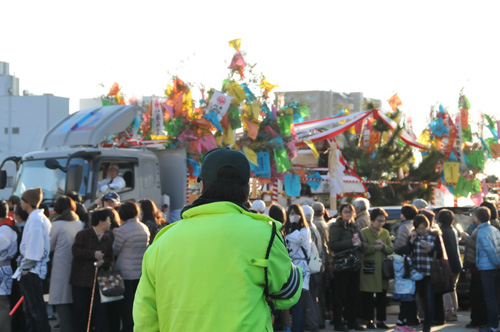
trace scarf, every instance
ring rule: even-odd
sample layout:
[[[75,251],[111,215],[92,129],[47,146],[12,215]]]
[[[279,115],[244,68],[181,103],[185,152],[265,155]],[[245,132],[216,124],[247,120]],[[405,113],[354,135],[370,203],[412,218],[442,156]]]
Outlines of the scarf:
[[[15,223],[13,219],[9,217],[4,219],[0,222],[0,226],[7,225],[11,226],[15,226]]]

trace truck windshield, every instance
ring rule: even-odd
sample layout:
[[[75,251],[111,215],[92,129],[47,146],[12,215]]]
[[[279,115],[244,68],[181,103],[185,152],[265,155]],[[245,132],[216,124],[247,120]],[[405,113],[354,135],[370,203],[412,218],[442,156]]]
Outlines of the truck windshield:
[[[58,169],[53,170],[45,167],[45,159],[39,160],[27,160],[22,163],[17,176],[13,194],[21,198],[23,192],[27,189],[35,187],[41,187],[43,194],[43,202],[52,203],[61,195],[65,194],[66,177],[66,173]],[[79,194],[84,196],[86,192],[86,186],[88,178],[88,174],[89,166],[86,160],[79,158],[73,158],[70,162],[71,165],[77,164],[83,166],[83,173],[82,182],[79,189]],[[63,166],[66,166],[67,158],[60,158],[56,160]]]

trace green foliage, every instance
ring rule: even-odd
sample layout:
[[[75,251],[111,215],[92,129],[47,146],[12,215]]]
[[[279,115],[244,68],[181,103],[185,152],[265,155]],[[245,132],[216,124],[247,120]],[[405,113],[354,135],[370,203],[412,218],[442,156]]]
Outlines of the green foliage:
[[[355,135],[345,132],[346,144],[342,152],[347,161],[354,165],[357,174],[364,179],[379,181],[398,181],[402,182],[417,181],[438,181],[439,175],[435,169],[442,155],[439,151],[430,151],[417,167],[414,163],[414,149],[407,144],[400,144],[400,134],[403,128],[398,126],[386,143],[379,142],[372,153],[368,153],[365,149],[359,147],[359,135]],[[406,201],[411,201],[416,198],[423,198],[430,201],[433,187],[421,184],[367,184],[371,202],[373,206],[381,206],[400,205]],[[381,134],[391,128],[379,121],[374,126]],[[403,178],[397,177],[401,170],[405,170]],[[398,114],[394,113],[392,117],[397,118]]]

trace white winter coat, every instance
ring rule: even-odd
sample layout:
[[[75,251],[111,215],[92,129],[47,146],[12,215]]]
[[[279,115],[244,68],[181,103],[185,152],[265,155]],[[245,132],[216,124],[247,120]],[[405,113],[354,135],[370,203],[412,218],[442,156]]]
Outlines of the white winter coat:
[[[303,281],[303,289],[309,290],[309,283],[310,273],[307,260],[303,250],[300,248],[303,247],[308,257],[310,256],[311,244],[311,235],[309,227],[304,227],[299,230],[296,230],[289,234],[285,235],[285,244],[294,265],[302,267]]]

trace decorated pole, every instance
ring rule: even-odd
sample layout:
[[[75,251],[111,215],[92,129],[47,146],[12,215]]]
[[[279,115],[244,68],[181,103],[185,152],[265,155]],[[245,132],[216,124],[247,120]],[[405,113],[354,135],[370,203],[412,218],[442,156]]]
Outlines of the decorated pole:
[[[278,180],[274,180],[272,184],[272,202],[278,202]]]

